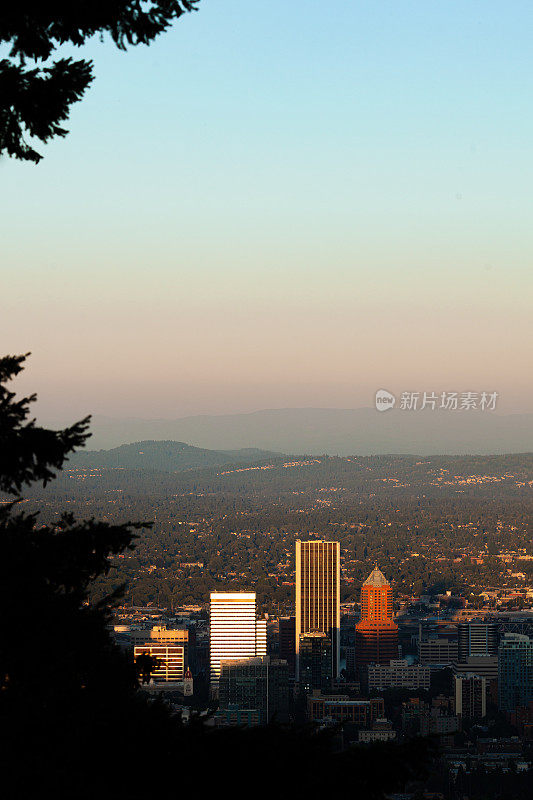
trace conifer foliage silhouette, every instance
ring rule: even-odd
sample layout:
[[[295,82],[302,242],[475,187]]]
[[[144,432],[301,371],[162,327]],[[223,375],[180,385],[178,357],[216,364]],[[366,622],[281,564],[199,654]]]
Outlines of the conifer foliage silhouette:
[[[103,40],[107,35],[121,51],[138,44],[148,45],[185,13],[196,9],[199,0],[13,0],[2,3],[0,15],[0,43],[9,47],[8,57],[0,60],[0,152],[19,159],[38,163],[42,156],[25,140],[28,136],[45,143],[57,136],[65,136],[67,131],[62,124],[68,119],[71,105],[82,98],[93,79],[93,61],[64,56],[58,57],[57,51],[64,45],[80,47],[97,34]]]
[[[109,569],[109,557],[134,546],[141,524],[112,525],[94,520],[78,521],[65,512],[54,524],[41,524],[38,514],[21,511],[21,491],[31,483],[51,481],[73,449],[83,444],[88,435],[88,418],[60,432],[41,429],[29,415],[35,395],[18,400],[9,383],[23,368],[27,356],[0,357],[0,505],[0,757],[2,764],[2,798],[50,797],[75,800],[142,799],[163,794],[177,800],[189,785],[198,796],[235,797],[252,792],[257,799],[339,792],[374,800],[420,776],[428,759],[428,746],[422,739],[402,746],[387,744],[340,750],[331,731],[317,732],[309,727],[286,727],[273,724],[255,728],[212,729],[196,716],[186,726],[164,701],[151,699],[140,689],[132,658],[127,658],[114,644],[108,632],[114,595],[94,605],[90,600],[90,581]]]

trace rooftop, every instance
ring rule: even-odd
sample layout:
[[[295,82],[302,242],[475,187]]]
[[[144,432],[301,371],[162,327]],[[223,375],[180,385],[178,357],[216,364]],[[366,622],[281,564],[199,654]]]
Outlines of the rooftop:
[[[380,587],[389,586],[389,583],[383,574],[376,565],[374,569],[368,578],[364,581],[363,586],[367,586]]]

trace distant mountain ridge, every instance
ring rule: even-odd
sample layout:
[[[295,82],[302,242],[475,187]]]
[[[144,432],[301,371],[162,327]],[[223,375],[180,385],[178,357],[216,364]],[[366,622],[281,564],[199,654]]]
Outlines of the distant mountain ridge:
[[[533,414],[502,415],[478,411],[453,412],[436,410],[406,411],[396,408],[382,413],[371,408],[349,409],[329,409],[302,408],[266,410],[243,414],[212,416],[195,416],[172,420],[112,419],[95,415],[92,422],[93,437],[88,444],[101,448],[115,447],[124,443],[155,440],[187,442],[194,447],[227,452],[250,447],[269,452],[344,455],[375,455],[408,453],[422,455],[502,454],[533,451]]]
[[[221,451],[195,447],[182,442],[168,440],[164,441],[144,440],[106,450],[78,451],[70,457],[67,468],[115,468],[152,470],[169,472],[231,464],[253,463],[274,457],[280,457],[281,453],[274,453],[253,448],[244,448],[237,450]]]

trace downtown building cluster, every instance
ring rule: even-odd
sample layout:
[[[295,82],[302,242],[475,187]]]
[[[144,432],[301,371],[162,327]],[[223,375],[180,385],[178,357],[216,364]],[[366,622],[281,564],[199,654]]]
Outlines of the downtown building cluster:
[[[147,654],[154,660],[143,687],[150,692],[167,691],[185,712],[193,694],[198,707],[210,708],[209,725],[261,725],[273,720],[282,723],[309,721],[319,726],[342,725],[344,743],[399,740],[422,734],[436,737],[447,754],[450,770],[464,769],[464,755],[456,747],[457,737],[464,736],[464,719],[490,730],[490,714],[501,713],[521,734],[514,738],[479,737],[468,753],[475,763],[506,765],[509,759],[526,764],[525,745],[533,737],[533,616],[494,615],[465,618],[464,610],[422,613],[394,610],[392,585],[376,564],[360,587],[360,609],[341,602],[340,546],[337,541],[297,540],[295,550],[294,614],[286,616],[260,615],[255,591],[211,592],[207,615],[205,605],[182,610],[180,622],[123,631],[140,665]]]
[[[375,739],[392,739],[394,735],[384,719],[383,698],[354,697],[344,693],[341,667],[340,546],[338,541],[296,540],[295,615],[278,621],[278,658],[271,658],[256,631],[262,622],[255,613],[255,594],[212,592],[210,599],[210,661],[211,695],[220,705],[215,719],[222,724],[264,722],[274,719],[285,721],[291,718],[292,700],[297,696],[306,698],[307,718],[315,722],[333,721],[351,723],[365,731],[366,740],[372,737],[367,731],[377,725]],[[356,628],[358,643],[357,675],[366,682],[371,667],[391,663],[406,668],[398,659],[398,632],[393,617],[392,588],[377,566],[362,586],[362,617]],[[243,604],[247,604],[247,613],[243,615]]]

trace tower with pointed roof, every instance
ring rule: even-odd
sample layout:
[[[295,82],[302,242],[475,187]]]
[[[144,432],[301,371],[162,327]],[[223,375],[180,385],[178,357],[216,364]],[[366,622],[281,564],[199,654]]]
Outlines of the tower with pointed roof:
[[[372,572],[362,585],[361,594],[361,618],[356,627],[356,665],[361,677],[369,664],[387,664],[393,659],[398,658],[398,628],[394,621],[393,616],[392,588],[387,580],[376,564]]]

